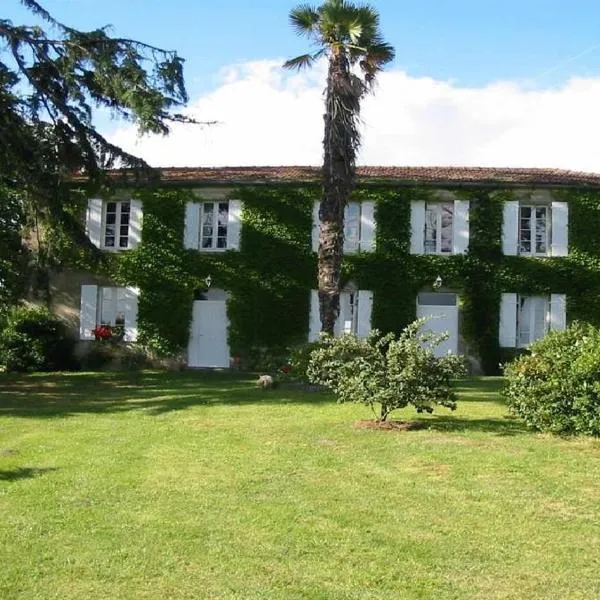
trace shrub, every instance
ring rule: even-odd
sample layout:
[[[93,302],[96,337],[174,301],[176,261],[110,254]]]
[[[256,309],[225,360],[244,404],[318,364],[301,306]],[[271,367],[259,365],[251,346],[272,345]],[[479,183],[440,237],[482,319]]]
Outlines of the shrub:
[[[574,324],[564,331],[550,333],[530,346],[530,353],[516,359],[505,367],[506,383],[503,394],[512,413],[522,418],[528,426],[539,431],[570,434],[600,435],[600,330],[588,324]]]
[[[9,371],[45,371],[62,370],[74,368],[75,362],[73,353],[74,347],[74,340],[69,336],[65,325],[45,308],[20,306],[12,309],[8,315],[4,328],[0,335],[0,363]]]
[[[456,398],[451,386],[452,379],[466,374],[463,358],[452,354],[437,359],[433,353],[433,348],[443,340],[447,338],[447,334],[437,335],[419,330],[426,320],[420,319],[408,325],[397,338],[394,334],[381,335],[377,330],[364,340],[348,334],[338,338],[323,337],[319,347],[312,352],[307,372],[311,381],[327,387],[333,391],[339,402],[359,402],[371,407],[374,412],[376,404],[380,407],[378,419],[385,422],[391,411],[411,405],[419,412],[432,412],[436,403],[455,410]]]

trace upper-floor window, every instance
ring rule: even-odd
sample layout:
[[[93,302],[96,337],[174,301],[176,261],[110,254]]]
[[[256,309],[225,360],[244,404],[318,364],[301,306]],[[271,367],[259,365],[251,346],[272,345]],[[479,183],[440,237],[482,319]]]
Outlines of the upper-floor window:
[[[411,229],[410,250],[411,254],[434,254],[441,255],[462,254],[468,249],[469,241],[469,210],[470,204],[468,200],[448,200],[443,199],[430,201],[419,200],[411,202]]]
[[[550,238],[551,222],[550,213],[551,209],[549,206],[531,205],[519,205],[519,254],[526,255],[547,255],[550,247]]]
[[[520,201],[516,200],[505,201],[503,208],[502,247],[505,255],[536,257],[551,256],[568,256],[568,203],[533,196],[531,200]]]
[[[186,206],[184,237],[184,247],[209,252],[216,252],[239,248],[240,238],[242,203],[237,200],[220,200],[218,201],[190,202]]]
[[[228,224],[229,202],[203,202],[201,208],[200,249],[204,249],[223,250],[227,248],[227,234]]]
[[[425,206],[424,254],[451,254],[453,250],[453,226],[454,202],[432,203],[427,202]]]
[[[129,245],[129,225],[130,221],[131,205],[130,201],[111,201],[105,203],[104,217],[103,222],[103,244],[105,248],[115,248],[126,249]]]
[[[350,202],[345,206],[344,213],[344,253],[354,253],[360,250],[365,251],[370,251],[374,250],[375,242],[375,229],[374,202],[370,201],[363,202]],[[319,227],[320,223],[319,214],[319,202],[315,202],[313,210],[312,247],[313,251],[317,252],[319,241]]]
[[[142,202],[135,199],[120,200],[114,199],[106,200],[96,198],[88,200],[86,219],[86,231],[91,242],[99,248],[112,251],[131,249],[136,248],[141,239]]]

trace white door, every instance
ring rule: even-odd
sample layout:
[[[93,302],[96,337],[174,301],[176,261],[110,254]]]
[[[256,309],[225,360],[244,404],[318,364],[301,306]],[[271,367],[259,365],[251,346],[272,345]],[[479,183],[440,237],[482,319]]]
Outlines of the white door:
[[[418,295],[417,318],[427,317],[431,317],[423,326],[422,331],[430,331],[436,333],[441,333],[448,332],[449,336],[448,339],[440,343],[437,347],[433,349],[435,356],[439,357],[445,355],[449,352],[456,354],[458,350],[458,314],[457,297],[455,294],[443,293],[422,293]]]
[[[193,302],[193,313],[188,351],[188,367],[230,367],[229,349],[227,341],[228,320],[226,313],[226,302],[222,300],[202,300]]]

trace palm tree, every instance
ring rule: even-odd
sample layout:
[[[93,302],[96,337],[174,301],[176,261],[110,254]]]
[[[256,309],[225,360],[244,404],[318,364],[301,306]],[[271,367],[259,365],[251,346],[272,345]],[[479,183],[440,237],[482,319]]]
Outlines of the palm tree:
[[[375,9],[367,5],[360,5],[344,0],[325,0],[321,6],[315,7],[303,4],[292,10],[290,14],[291,24],[298,34],[310,38],[317,50],[287,61],[283,67],[294,69],[308,68],[324,56],[328,61],[328,74],[325,92],[323,182],[323,194],[320,205],[320,224],[318,259],[318,282],[321,331],[332,335],[339,312],[340,274],[343,251],[344,208],[355,185],[355,169],[356,155],[360,145],[359,121],[360,103],[363,97],[373,86],[377,73],[394,58],[394,47],[384,42],[379,29],[379,15]]]

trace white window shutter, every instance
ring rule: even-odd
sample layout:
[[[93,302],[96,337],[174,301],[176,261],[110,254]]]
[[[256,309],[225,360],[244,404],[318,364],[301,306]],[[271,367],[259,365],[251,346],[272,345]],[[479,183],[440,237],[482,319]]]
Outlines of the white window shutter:
[[[360,249],[363,251],[375,251],[375,233],[376,229],[375,220],[375,203],[372,201],[367,201],[362,203],[361,210],[360,245]]]
[[[512,348],[516,348],[517,302],[517,294],[513,293],[503,293],[501,296],[499,332],[499,343],[501,347]]]
[[[352,333],[352,309],[350,303],[350,292],[340,292],[339,301],[340,308],[338,316],[334,326],[334,336],[338,337],[345,333]]]
[[[242,202],[238,200],[230,200],[229,202],[227,236],[227,249],[239,250],[240,244],[241,221],[242,211]]]
[[[198,249],[199,243],[200,210],[200,203],[187,202],[185,209],[184,236],[184,248],[189,249]]]
[[[318,341],[321,328],[318,292],[317,290],[311,290],[309,320],[309,333],[308,342]]]
[[[316,200],[313,205],[312,218],[312,228],[311,232],[312,242],[312,251],[317,253],[319,244],[320,222],[319,216],[320,202]]]
[[[103,203],[102,199],[95,198],[88,200],[88,205],[86,213],[86,232],[92,244],[99,248],[102,246],[102,223]]]
[[[566,329],[566,295],[562,294],[551,294],[550,301],[550,330],[562,330]]]
[[[556,201],[552,203],[552,227],[551,231],[552,239],[552,256],[568,256],[568,204],[565,202],[560,202]]]
[[[130,216],[129,227],[128,248],[133,249],[137,247],[141,241],[142,225],[142,201],[133,198],[130,203]]]
[[[354,253],[358,251],[360,243],[360,204],[356,202],[350,202],[344,208],[344,232],[343,253]],[[350,239],[346,235],[348,223],[352,212],[355,217],[356,232],[357,236]]]
[[[373,298],[373,292],[360,290],[358,293],[358,315],[357,336],[363,338],[368,336],[371,331],[371,322]]]
[[[504,255],[518,255],[519,218],[519,201],[505,201],[503,209],[502,244]]]
[[[411,235],[410,254],[424,254],[424,240],[425,218],[425,201],[411,201]]]
[[[453,254],[463,254],[467,251],[469,243],[469,209],[470,205],[468,200],[456,200],[454,203],[453,226]]]
[[[127,287],[123,296],[124,304],[125,329],[124,334],[124,340],[126,341],[133,342],[137,340],[137,336],[138,330],[137,325],[138,305],[139,289],[135,287]]]
[[[80,315],[80,339],[85,340],[91,340],[95,339],[92,330],[96,327],[98,288],[96,285],[82,285],[81,288]]]

